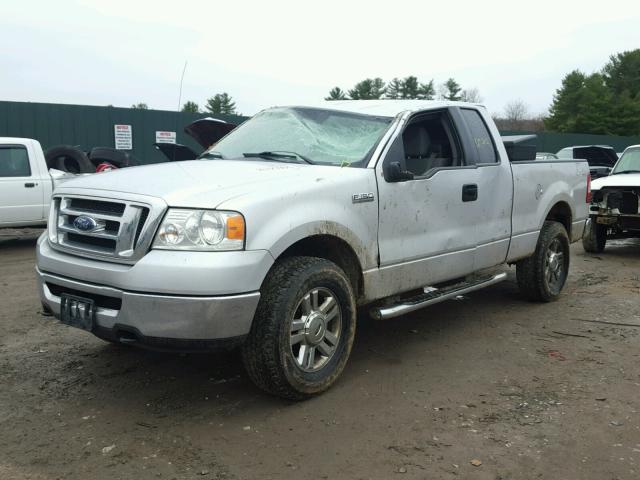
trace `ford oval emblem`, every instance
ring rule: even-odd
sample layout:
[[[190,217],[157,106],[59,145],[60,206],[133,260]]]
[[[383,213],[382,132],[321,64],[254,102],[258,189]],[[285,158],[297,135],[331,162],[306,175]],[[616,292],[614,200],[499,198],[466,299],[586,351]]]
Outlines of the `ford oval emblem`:
[[[73,226],[78,230],[85,232],[90,232],[97,228],[98,224],[94,218],[85,215],[81,215],[76,218],[73,222]]]

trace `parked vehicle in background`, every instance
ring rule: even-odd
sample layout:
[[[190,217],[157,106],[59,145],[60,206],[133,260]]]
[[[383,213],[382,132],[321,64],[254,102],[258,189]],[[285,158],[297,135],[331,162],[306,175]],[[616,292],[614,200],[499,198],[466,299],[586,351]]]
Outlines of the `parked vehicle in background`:
[[[563,159],[584,159],[589,163],[591,178],[594,179],[608,175],[618,159],[618,156],[612,147],[605,145],[590,145],[588,146],[572,146],[561,149],[557,153],[558,158]]]
[[[44,226],[47,220],[52,192],[56,185],[71,177],[59,171],[49,171],[41,145],[37,140],[22,138],[0,137],[0,228],[11,227]]]
[[[334,101],[308,107],[278,107],[262,111],[223,138],[196,161],[164,163],[80,178],[56,189],[47,232],[37,241],[37,270],[39,290],[44,307],[67,324],[89,331],[108,341],[153,348],[187,350],[240,346],[249,376],[262,389],[285,398],[300,399],[320,393],[334,384],[348,360],[356,330],[356,306],[368,306],[373,317],[385,320],[505,280],[505,265],[515,264],[518,286],[529,299],[546,302],[558,298],[568,275],[570,242],[581,239],[588,210],[588,164],[584,161],[536,161],[535,149],[522,161],[511,161],[490,115],[479,105],[456,102],[378,100],[374,101]],[[520,159],[530,149],[512,148]]]
[[[209,117],[196,120],[184,128],[184,132],[188,134],[198,142],[204,150],[206,150],[238,126],[238,125]],[[155,148],[165,155],[169,161],[183,161],[196,159],[203,151],[196,152],[188,146],[180,144],[166,143],[154,143]]]
[[[613,168],[609,176],[592,181],[592,202],[590,207],[589,218],[583,240],[584,249],[589,252],[599,253],[604,250],[608,238],[629,238],[640,237],[640,145],[635,145],[627,148]]]
[[[548,152],[537,152],[536,155],[536,160],[552,160],[560,158],[556,155],[556,154]]]

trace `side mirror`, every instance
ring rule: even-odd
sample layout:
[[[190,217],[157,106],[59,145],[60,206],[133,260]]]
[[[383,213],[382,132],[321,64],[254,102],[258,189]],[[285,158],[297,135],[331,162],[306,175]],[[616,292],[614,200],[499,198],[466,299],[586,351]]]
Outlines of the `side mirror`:
[[[387,181],[392,182],[401,182],[415,179],[414,178],[414,174],[410,171],[402,170],[400,162],[390,162],[387,169],[386,173],[386,177]]]

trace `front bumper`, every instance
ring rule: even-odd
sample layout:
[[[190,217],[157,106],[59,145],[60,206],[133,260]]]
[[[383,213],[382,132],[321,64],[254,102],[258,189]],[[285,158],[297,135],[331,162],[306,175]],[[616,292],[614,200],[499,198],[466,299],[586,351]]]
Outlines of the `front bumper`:
[[[93,299],[96,306],[94,335],[112,340],[151,346],[159,344],[186,350],[192,342],[197,348],[213,341],[220,343],[241,339],[249,333],[260,296],[259,290],[262,280],[274,261],[268,252],[182,252],[152,251],[134,265],[127,266],[92,260],[63,253],[51,249],[44,235],[37,242],[37,276],[39,293],[43,305],[59,319],[62,293],[66,293]]]
[[[96,315],[95,320],[96,334],[129,343],[154,343],[154,339],[164,339],[164,343],[170,344],[170,340],[185,344],[189,341],[200,342],[208,340],[236,339],[245,336],[249,331],[260,296],[259,292],[237,295],[208,297],[171,296],[129,292],[108,287],[86,283],[42,272],[37,269],[38,285],[41,301],[56,318],[60,318],[60,293],[68,293],[88,297],[96,302]]]

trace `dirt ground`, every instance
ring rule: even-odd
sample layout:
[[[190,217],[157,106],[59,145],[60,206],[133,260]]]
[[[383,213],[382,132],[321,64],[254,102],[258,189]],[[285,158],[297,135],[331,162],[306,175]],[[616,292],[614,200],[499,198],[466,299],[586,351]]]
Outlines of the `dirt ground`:
[[[573,246],[571,277],[561,299],[553,304],[531,304],[520,299],[512,273],[507,282],[393,321],[360,320],[351,359],[340,381],[326,395],[301,403],[290,403],[261,394],[246,378],[237,354],[213,355],[160,354],[111,345],[40,314],[34,278],[34,231],[15,237],[0,233],[0,479],[285,479],[289,478],[346,479],[635,479],[640,478],[640,241],[614,241],[601,256],[586,255],[579,244]]]

